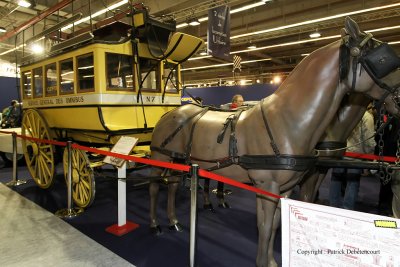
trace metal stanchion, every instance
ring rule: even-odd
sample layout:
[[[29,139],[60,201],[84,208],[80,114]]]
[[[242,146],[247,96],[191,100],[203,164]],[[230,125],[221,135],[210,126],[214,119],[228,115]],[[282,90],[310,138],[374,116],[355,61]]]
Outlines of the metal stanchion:
[[[68,160],[67,181],[67,191],[68,203],[68,207],[65,209],[58,210],[55,214],[57,216],[63,218],[72,218],[78,215],[83,212],[83,208],[73,208],[72,193],[72,142],[68,140],[67,144]]]
[[[19,180],[17,176],[18,176],[17,165],[17,134],[16,132],[12,132],[12,136],[13,152],[13,174],[12,181],[11,181],[5,184],[8,186],[15,186],[23,184],[27,183],[26,182],[26,180]]]
[[[199,168],[198,164],[193,164],[191,167],[190,171],[191,177],[191,201],[190,222],[190,267],[192,267],[196,266],[196,255],[195,255],[197,243],[196,237],[197,229],[197,198],[198,176],[198,172]]]

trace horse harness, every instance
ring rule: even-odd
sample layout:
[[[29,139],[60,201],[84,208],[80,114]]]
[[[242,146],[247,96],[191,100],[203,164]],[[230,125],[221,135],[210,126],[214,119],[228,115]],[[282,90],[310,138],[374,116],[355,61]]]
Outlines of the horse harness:
[[[221,169],[235,164],[247,169],[289,170],[298,171],[304,171],[314,167],[317,161],[317,156],[293,155],[281,154],[275,142],[264,111],[261,107],[261,111],[263,119],[274,155],[238,155],[237,143],[235,131],[237,122],[243,110],[237,110],[235,113],[228,116],[217,138],[217,143],[221,144],[229,125],[231,133],[229,137],[228,156],[224,158],[207,160],[192,157],[191,152],[193,135],[198,122],[206,113],[210,108],[206,107],[188,118],[182,123],[161,143],[160,147],[151,146],[151,149],[166,155],[174,159],[183,160],[189,164],[191,160],[214,163],[217,164],[207,170],[214,170]],[[374,39],[377,46],[369,50],[365,49],[366,45],[372,39],[372,34],[367,33],[363,39],[357,44],[347,36],[343,38],[342,46],[340,48],[340,79],[342,80],[347,74],[349,61],[342,63],[344,58],[348,59],[352,56],[352,74],[353,74],[352,87],[353,91],[356,83],[357,64],[361,64],[377,85],[386,90],[379,102],[383,102],[390,93],[394,93],[399,90],[399,85],[389,86],[381,79],[396,69],[400,67],[400,59],[389,45],[380,42]],[[183,153],[170,150],[165,148],[182,129],[192,121],[189,140]]]
[[[236,132],[236,125],[244,109],[240,109],[235,111],[227,117],[217,138],[216,142],[220,145],[223,141],[229,127],[230,129],[228,152],[228,156],[223,158],[208,160],[197,158],[190,156],[194,131],[198,122],[210,109],[210,107],[206,107],[189,117],[176,128],[159,146],[161,147],[151,146],[151,149],[178,160],[184,160],[187,165],[193,160],[202,162],[215,163],[215,165],[206,170],[212,171],[228,167],[235,164],[240,166],[245,169],[278,170],[304,171],[314,166],[316,161],[316,156],[291,155],[281,154],[274,140],[267,120],[263,110],[261,109],[264,123],[267,130],[271,145],[275,155],[238,155]],[[185,147],[185,153],[177,152],[165,148],[184,127],[190,123],[191,122],[190,134],[189,139]]]

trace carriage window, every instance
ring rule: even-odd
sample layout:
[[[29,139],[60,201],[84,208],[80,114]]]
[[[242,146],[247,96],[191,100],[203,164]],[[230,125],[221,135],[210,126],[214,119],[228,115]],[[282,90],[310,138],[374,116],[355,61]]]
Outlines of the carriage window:
[[[133,90],[133,57],[129,55],[116,54],[110,53],[106,53],[107,77],[107,89],[114,90]]]
[[[158,67],[160,63],[158,61],[146,59],[140,59],[140,71],[141,77],[140,81],[142,81],[142,90],[145,91],[149,91],[160,92],[161,90],[159,84],[159,76],[161,76],[156,74],[160,71]]]
[[[40,67],[33,70],[33,74],[34,78],[33,77],[33,82],[34,98],[41,97],[43,96],[43,72],[42,67]]]
[[[166,92],[171,93],[179,93],[178,87],[179,89],[178,70],[178,65],[168,63],[164,63],[164,64],[163,85],[164,87],[166,82],[166,86],[165,88]]]
[[[74,75],[73,60],[69,59],[64,61],[60,62],[60,93],[63,94],[69,94],[74,93]]]
[[[53,96],[57,94],[57,75],[56,64],[54,63],[52,64],[46,65],[45,70],[45,95],[48,96]]]
[[[24,98],[30,98],[32,97],[31,82],[31,71],[27,71],[22,73],[22,86],[23,94]]]
[[[78,82],[78,90],[81,91],[93,91],[94,89],[94,69],[93,54],[89,54],[87,55],[81,56],[77,58],[77,62]]]

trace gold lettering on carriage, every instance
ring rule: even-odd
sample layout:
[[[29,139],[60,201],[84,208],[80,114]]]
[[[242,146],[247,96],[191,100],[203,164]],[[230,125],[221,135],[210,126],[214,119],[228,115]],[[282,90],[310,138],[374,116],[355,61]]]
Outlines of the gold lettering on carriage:
[[[155,96],[146,96],[146,102],[153,102],[151,103],[155,102]]]
[[[40,100],[40,105],[53,105],[54,103],[52,99],[44,99]]]
[[[82,96],[77,96],[73,97],[67,97],[66,99],[66,103],[79,103],[84,102],[84,97]]]

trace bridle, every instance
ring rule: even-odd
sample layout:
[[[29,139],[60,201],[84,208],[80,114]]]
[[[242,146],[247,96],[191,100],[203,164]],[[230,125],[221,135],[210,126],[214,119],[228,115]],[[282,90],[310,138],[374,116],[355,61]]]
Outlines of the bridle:
[[[386,43],[374,39],[372,33],[364,33],[365,35],[363,39],[358,43],[348,35],[342,37],[342,46],[345,46],[349,51],[350,56],[352,59],[352,91],[354,91],[357,77],[357,65],[360,64],[365,70],[374,82],[381,88],[385,90],[385,92],[378,101],[378,105],[382,104],[387,97],[392,94],[392,99],[396,104],[398,109],[400,109],[398,96],[400,91],[400,83],[393,86],[387,85],[382,79],[400,67],[400,59],[392,48]],[[371,40],[373,41],[373,47],[368,46]]]

